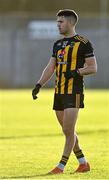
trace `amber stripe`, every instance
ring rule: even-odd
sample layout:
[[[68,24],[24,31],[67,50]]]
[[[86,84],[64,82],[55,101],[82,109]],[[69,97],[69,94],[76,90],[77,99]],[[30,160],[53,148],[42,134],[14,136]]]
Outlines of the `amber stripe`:
[[[79,108],[80,106],[80,94],[76,94],[76,108]]]
[[[88,40],[83,38],[79,36],[78,36],[74,38],[78,39],[77,40],[81,41],[86,44],[88,41]]]
[[[62,72],[66,72],[67,65],[68,64],[63,64],[62,69],[61,83],[61,94],[64,94],[65,84],[65,80],[64,73]],[[64,57],[64,61],[67,63],[68,57],[68,53],[70,46],[68,45],[67,47],[66,45]]]
[[[78,43],[75,43],[72,53],[72,59],[71,66],[71,70],[72,70],[76,69],[77,59],[77,54],[80,43],[81,42],[76,42]],[[73,78],[71,78],[68,83],[68,94],[72,94],[73,86]]]
[[[76,153],[77,156],[82,154],[81,151],[80,153]]]

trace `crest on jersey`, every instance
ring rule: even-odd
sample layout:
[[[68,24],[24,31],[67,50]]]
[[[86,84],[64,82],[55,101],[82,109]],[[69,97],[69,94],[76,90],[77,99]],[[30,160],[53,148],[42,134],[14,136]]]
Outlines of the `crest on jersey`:
[[[63,41],[62,49],[63,48],[65,48],[67,46],[68,42],[69,41]]]
[[[64,55],[66,52],[64,48],[58,56],[59,59],[63,59],[64,57]]]

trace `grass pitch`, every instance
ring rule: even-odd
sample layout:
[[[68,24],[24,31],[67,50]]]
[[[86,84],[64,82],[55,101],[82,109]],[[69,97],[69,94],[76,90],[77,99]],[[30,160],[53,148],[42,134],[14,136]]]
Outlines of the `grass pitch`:
[[[33,101],[31,95],[31,90],[1,90],[0,93],[0,179],[64,179],[109,179],[109,90],[87,90],[85,94],[85,109],[80,110],[79,118],[77,124],[77,130],[82,147],[83,151],[91,165],[91,171],[87,173],[81,174],[72,174],[77,167],[78,163],[75,157],[72,153],[63,175],[46,175],[59,161],[61,157],[64,144],[64,137],[62,133],[61,129],[56,119],[54,111],[52,110],[53,96],[53,90],[41,90],[39,97],[36,101]]]

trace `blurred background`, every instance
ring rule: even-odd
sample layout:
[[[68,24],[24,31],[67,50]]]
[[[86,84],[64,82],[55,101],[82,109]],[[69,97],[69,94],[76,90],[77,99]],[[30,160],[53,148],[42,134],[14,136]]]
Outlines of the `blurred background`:
[[[0,0],[0,88],[32,88],[36,81],[40,76],[43,69],[48,62],[52,54],[52,48],[54,41],[58,38],[58,34],[56,24],[56,14],[59,9],[70,8],[75,10],[79,16],[79,22],[76,29],[77,33],[87,37],[92,41],[95,50],[95,54],[97,58],[98,67],[98,71],[95,77],[91,76],[85,79],[87,88],[109,88],[109,0],[60,0],[50,1],[52,0]],[[51,81],[47,85],[47,87],[52,87],[55,82]]]

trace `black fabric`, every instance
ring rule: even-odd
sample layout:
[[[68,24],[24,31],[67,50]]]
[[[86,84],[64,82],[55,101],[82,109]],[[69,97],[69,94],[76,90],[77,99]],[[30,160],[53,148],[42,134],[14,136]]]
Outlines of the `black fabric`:
[[[69,95],[67,94],[68,95],[63,95],[55,94],[54,97],[54,101],[53,108],[54,110],[58,110],[62,111],[67,108],[76,108],[76,94]],[[79,108],[84,108],[84,94],[80,94],[80,104]]]
[[[60,163],[64,165],[65,166],[66,165],[69,158],[65,156],[62,156],[62,160],[61,158]]]
[[[79,151],[74,152],[77,158],[78,159],[84,157],[84,155],[82,151],[83,150],[79,150]]]
[[[39,93],[41,86],[38,82],[38,85],[37,83],[35,87],[32,91],[32,95],[34,100],[38,98],[37,97],[36,95]]]
[[[63,75],[62,77],[63,71],[63,67],[67,66],[65,72],[67,73],[71,70],[71,65],[74,61],[75,63],[75,59],[74,60],[72,54],[75,47],[79,42],[79,47],[77,48],[76,57],[75,55],[76,61],[76,66],[73,70],[77,69],[82,68],[84,67],[85,59],[89,57],[93,57],[94,56],[94,52],[93,47],[90,41],[87,39],[78,35],[75,35],[75,36],[68,38],[64,38],[59,40],[55,42],[53,48],[53,52],[52,57],[55,57],[56,59],[56,74],[55,89],[55,93],[60,94],[68,94],[79,93],[77,92],[83,93],[84,88],[84,84],[83,77],[81,76],[76,76],[73,78],[72,85],[70,83],[70,85],[73,88],[71,93],[70,91],[69,93],[69,82],[67,78],[64,81]],[[70,47],[68,48],[70,49],[66,50],[68,46]],[[61,90],[64,89],[64,91]]]

